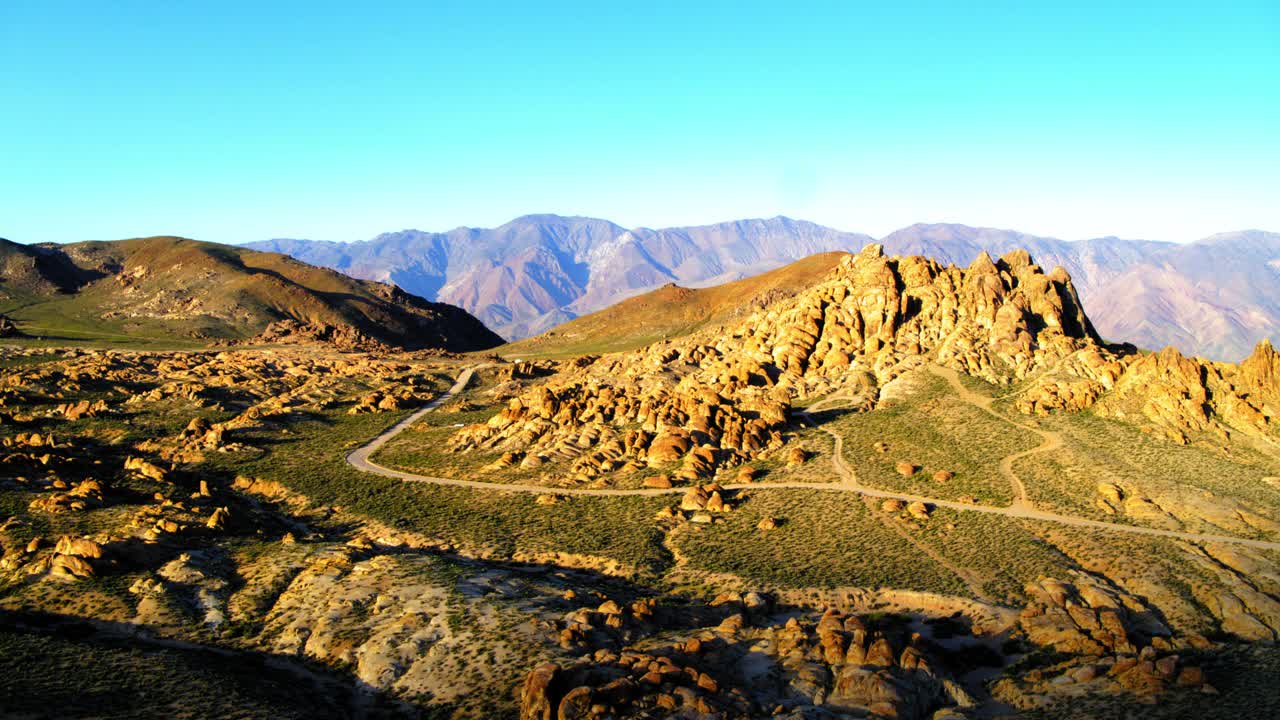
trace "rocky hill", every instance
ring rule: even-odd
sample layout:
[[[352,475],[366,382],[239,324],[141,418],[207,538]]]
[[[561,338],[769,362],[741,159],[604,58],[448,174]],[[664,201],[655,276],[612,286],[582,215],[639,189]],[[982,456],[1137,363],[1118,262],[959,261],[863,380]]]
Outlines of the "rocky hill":
[[[1059,266],[1046,274],[1024,250],[1013,251],[997,261],[982,253],[965,269],[917,256],[889,257],[875,244],[847,257],[812,286],[757,309],[748,316],[673,340],[662,340],[631,352],[581,358],[485,422],[459,430],[450,442],[455,452],[506,450],[502,464],[542,468],[576,456],[560,476],[565,484],[588,483],[616,469],[681,461],[688,480],[712,477],[718,469],[765,457],[784,446],[783,435],[795,399],[838,392],[864,408],[876,407],[885,388],[926,361],[1000,386],[1027,380],[1017,407],[1028,414],[1096,408],[1100,415],[1122,418],[1183,444],[1197,433],[1252,433],[1273,439],[1280,434],[1274,351],[1266,341],[1240,366],[1190,359],[1169,348],[1154,356],[1103,343],[1083,309],[1070,275]],[[596,452],[579,456],[572,450],[588,437]]]
[[[1171,345],[1186,353],[1221,360],[1240,360],[1262,339],[1280,335],[1280,234],[1253,230],[1225,233],[1187,244],[1104,238],[1070,242],[1008,231],[952,225],[914,225],[886,236],[882,242],[893,253],[923,255],[965,266],[985,250],[994,256],[1024,248],[1046,266],[1062,265],[1071,275],[1100,333],[1109,340],[1155,349]]]
[[[817,252],[859,250],[870,237],[785,218],[731,222],[708,226],[663,229],[626,229],[603,220],[534,214],[493,229],[460,228],[443,234],[407,230],[356,243],[271,240],[251,246],[288,254],[362,278],[395,282],[410,292],[464,307],[509,339],[521,339],[668,283],[701,288],[756,274]],[[1280,234],[1251,231],[1228,233],[1186,245],[1109,237],[1070,242],[1012,231],[951,224],[916,224],[878,240],[891,254],[924,256],[967,267],[982,251],[996,257],[1024,248],[1048,267],[1060,265],[1071,275],[1085,305],[1103,337],[1151,348],[1173,345],[1185,353],[1225,360],[1242,359],[1259,340],[1277,333],[1280,316]]]
[[[110,336],[148,338],[173,338],[200,341],[249,339],[264,333],[264,341],[296,339],[318,340],[349,347],[383,344],[396,347],[472,350],[495,346],[501,340],[467,312],[452,306],[423,300],[390,285],[356,279],[276,254],[173,237],[154,237],[119,241],[30,246],[0,240],[0,309],[28,334],[58,337]]]

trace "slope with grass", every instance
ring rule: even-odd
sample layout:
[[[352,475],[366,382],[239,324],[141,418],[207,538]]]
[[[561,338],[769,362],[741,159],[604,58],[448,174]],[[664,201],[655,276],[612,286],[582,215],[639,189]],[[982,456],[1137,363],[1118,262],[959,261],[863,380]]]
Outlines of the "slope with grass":
[[[693,289],[670,284],[560,325],[540,335],[508,344],[499,351],[510,357],[558,357],[630,350],[664,339],[685,336],[706,327],[739,317],[810,286],[834,268],[848,253],[830,252],[811,256],[772,271],[722,285]]]
[[[500,339],[467,313],[453,306],[425,301],[389,285],[353,279],[330,270],[314,267],[281,255],[174,237],[154,237],[110,242],[88,242],[57,246],[23,246],[5,241],[0,247],[0,313],[9,316],[27,336],[126,342],[164,339],[194,343],[252,338],[274,321],[289,320],[304,326],[352,331],[392,346],[414,348],[427,347],[461,351],[483,349],[500,343]]]

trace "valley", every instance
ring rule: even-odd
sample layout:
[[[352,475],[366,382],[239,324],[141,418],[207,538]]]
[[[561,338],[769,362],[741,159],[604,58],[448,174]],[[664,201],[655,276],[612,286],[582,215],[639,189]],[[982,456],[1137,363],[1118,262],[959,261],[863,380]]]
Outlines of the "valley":
[[[661,338],[588,353],[558,350],[554,334],[539,340],[541,352],[347,345],[333,333],[188,349],[73,347],[25,339],[0,355],[0,642],[5,662],[93,689],[113,708],[129,697],[135,717],[217,713],[237,702],[252,717],[328,712],[348,717],[563,718],[717,717],[721,718],[1196,717],[1267,715],[1278,707],[1267,685],[1280,661],[1280,355],[1263,342],[1238,366],[1105,344],[1097,335],[1065,271],[1044,272],[1026,252],[979,258],[963,269],[872,247],[759,281],[760,294],[726,291],[699,313],[661,322]],[[83,713],[78,696],[51,691],[5,709],[31,714]],[[137,676],[174,677],[138,702]],[[88,662],[123,668],[114,674],[75,669]],[[11,678],[0,697],[20,697]]]

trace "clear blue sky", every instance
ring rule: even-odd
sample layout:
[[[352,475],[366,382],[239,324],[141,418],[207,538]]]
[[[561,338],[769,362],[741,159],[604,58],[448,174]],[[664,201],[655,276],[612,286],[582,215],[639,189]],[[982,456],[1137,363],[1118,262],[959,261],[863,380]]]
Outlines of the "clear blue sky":
[[[24,242],[100,239],[167,233],[233,243],[279,236],[350,240],[398,229],[493,225],[532,211],[590,215],[651,227],[783,214],[877,235],[916,221],[994,225],[1073,239],[1104,234],[1179,240],[1246,226],[1280,230],[1280,10],[1278,2],[1132,3],[838,3],[542,2],[79,2],[0,0],[0,236]]]

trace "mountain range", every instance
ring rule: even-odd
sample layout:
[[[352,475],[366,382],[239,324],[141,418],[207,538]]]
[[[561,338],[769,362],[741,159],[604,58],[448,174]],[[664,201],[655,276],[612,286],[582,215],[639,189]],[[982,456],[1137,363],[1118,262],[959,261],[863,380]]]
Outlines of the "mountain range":
[[[692,227],[627,229],[606,220],[543,214],[524,216],[493,229],[461,227],[444,233],[403,230],[352,243],[278,238],[249,244],[252,248],[280,252],[360,278],[391,282],[409,292],[466,309],[508,340],[521,339],[668,283],[691,287],[706,287],[748,277],[820,252],[857,250],[871,242],[880,242],[890,254],[918,254],[964,267],[985,250],[995,257],[1023,247],[1047,270],[1060,265],[1069,272],[1102,336],[1152,349],[1172,345],[1187,353],[1225,360],[1242,359],[1260,339],[1276,336],[1280,323],[1280,234],[1255,230],[1225,233],[1187,244],[1111,237],[1070,241],[1012,231],[951,224],[915,224],[878,239],[786,217],[744,220]]]
[[[356,277],[392,282],[412,293],[466,308],[502,336],[513,340],[537,334],[558,324],[667,283],[705,287],[750,276],[816,253],[862,247],[873,238],[786,218],[738,221],[705,226],[661,229],[627,229],[606,220],[530,214],[493,229],[459,228],[442,234],[410,230],[383,234],[367,242],[345,243],[281,239],[249,244],[253,248],[288,254],[309,263],[333,268]]]

